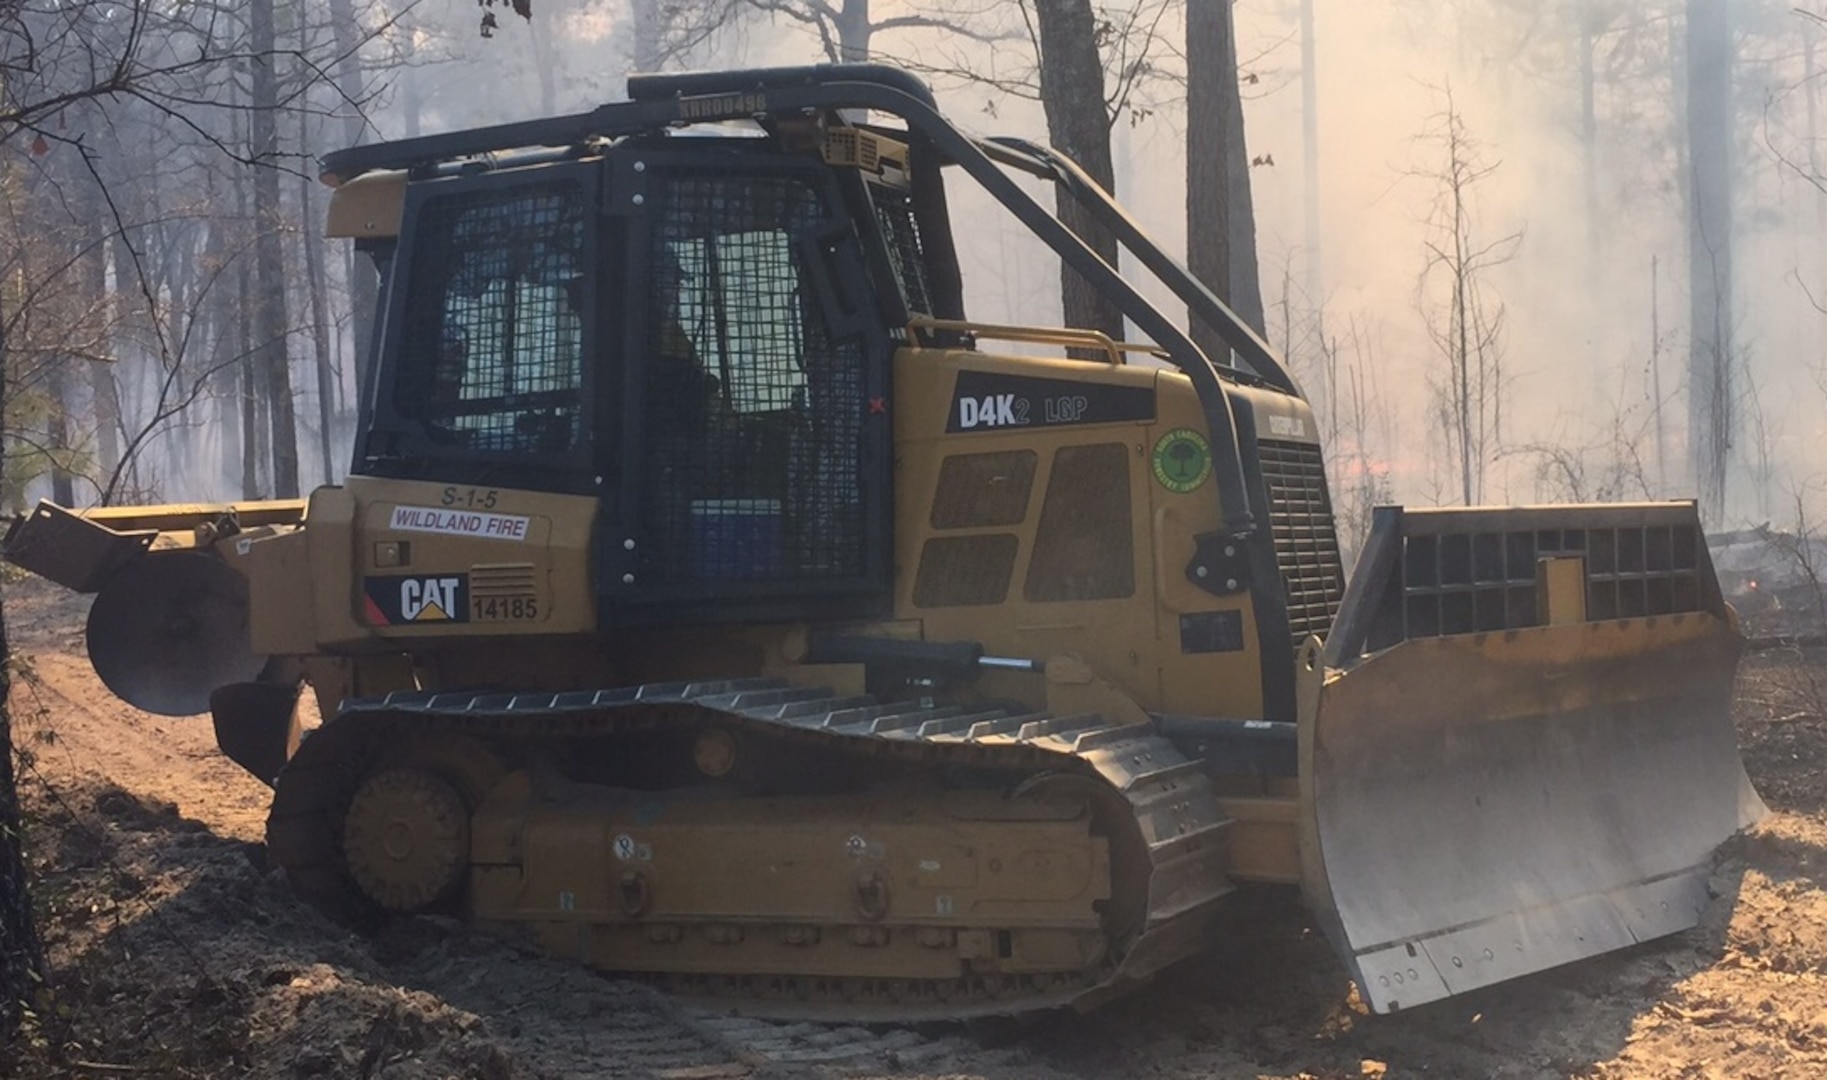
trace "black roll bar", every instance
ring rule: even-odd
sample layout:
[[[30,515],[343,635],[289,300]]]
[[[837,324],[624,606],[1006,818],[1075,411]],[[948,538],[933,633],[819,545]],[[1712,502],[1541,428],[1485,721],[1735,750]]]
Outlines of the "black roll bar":
[[[1192,314],[1214,328],[1229,346],[1259,377],[1283,392],[1305,399],[1294,378],[1264,339],[1194,274],[1147,236],[1138,222],[1076,162],[1053,149],[1017,137],[997,136],[977,143],[993,159],[1055,183],[1068,191],[1105,227],[1183,302],[1187,303]]]
[[[527,146],[567,146],[677,125],[845,109],[875,110],[899,117],[942,156],[966,172],[1092,286],[1112,298],[1141,331],[1165,350],[1168,361],[1190,379],[1205,415],[1214,459],[1214,477],[1226,534],[1242,540],[1255,534],[1258,522],[1238,440],[1237,423],[1216,366],[1182,329],[1155,307],[1080,237],[1015,183],[982,142],[964,134],[938,112],[926,84],[905,71],[877,64],[836,64],[712,73],[640,75],[629,78],[630,102],[604,105],[585,113],[355,147],[329,153],[322,160],[324,179],[335,184],[376,168],[419,170],[456,157],[474,157]],[[1099,187],[1058,154],[1039,155],[1006,142],[997,158],[1018,167],[1021,155],[1045,164],[1044,174],[1067,184],[1179,295],[1171,275],[1161,275],[1156,266],[1177,267]],[[1182,298],[1202,311],[1217,314],[1216,327],[1245,342],[1244,356],[1272,356],[1263,342],[1206,290]],[[1289,393],[1299,394],[1279,363],[1270,362],[1260,374]]]

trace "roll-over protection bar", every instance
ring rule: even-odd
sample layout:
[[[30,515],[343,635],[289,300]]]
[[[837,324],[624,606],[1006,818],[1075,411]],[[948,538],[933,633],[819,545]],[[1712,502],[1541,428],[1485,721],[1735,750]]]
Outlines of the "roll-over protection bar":
[[[1261,337],[1146,234],[1093,179],[1059,153],[1019,140],[984,141],[966,135],[938,112],[930,88],[911,73],[880,64],[834,64],[707,73],[636,75],[628,80],[629,102],[603,105],[584,113],[349,148],[327,154],[322,161],[325,182],[336,184],[373,169],[406,169],[420,173],[456,158],[479,157],[535,146],[570,147],[674,126],[853,109],[874,110],[900,118],[915,138],[966,173],[1161,346],[1169,363],[1191,379],[1208,425],[1216,483],[1226,535],[1242,539],[1257,531],[1258,517],[1239,446],[1237,424],[1217,367],[1184,330],[1148,301],[1081,237],[1020,188],[1002,166],[1017,168],[1064,186],[1199,317],[1213,326],[1262,381],[1289,395],[1301,396],[1297,384]]]

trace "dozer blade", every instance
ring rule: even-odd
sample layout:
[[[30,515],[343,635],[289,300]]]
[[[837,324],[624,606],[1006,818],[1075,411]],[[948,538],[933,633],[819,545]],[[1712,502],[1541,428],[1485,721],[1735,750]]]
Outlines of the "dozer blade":
[[[249,635],[249,599],[246,579],[215,556],[188,551],[152,552],[120,568],[106,581],[91,608],[85,636],[92,666],[105,685],[119,698],[147,712],[184,717],[209,711],[212,690],[229,684],[255,681],[268,659],[252,650]]]
[[[1729,707],[1742,640],[1722,607],[1691,506],[1382,513],[1353,585],[1323,658],[1316,641],[1305,650],[1301,733],[1304,889],[1372,1010],[1388,1013],[1693,927],[1708,901],[1707,880],[1715,847],[1764,813],[1737,754]]]

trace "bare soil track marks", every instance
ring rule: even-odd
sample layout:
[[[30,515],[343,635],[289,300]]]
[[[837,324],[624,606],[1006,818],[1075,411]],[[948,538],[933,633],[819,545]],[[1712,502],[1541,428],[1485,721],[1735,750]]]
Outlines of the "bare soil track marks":
[[[1235,931],[1200,960],[1089,1016],[1051,1016],[1035,1022],[907,1029],[761,1022],[696,1010],[634,982],[607,978],[432,920],[402,921],[373,939],[349,934],[300,905],[266,866],[260,841],[267,791],[215,752],[208,720],[149,717],[114,701],[90,674],[82,644],[83,601],[36,580],[7,586],[7,616],[20,664],[12,702],[28,813],[27,840],[54,983],[27,1041],[0,1050],[0,1076],[79,1077],[599,1078],[847,1077],[1048,1080],[1067,1077],[1250,1078],[1466,1077],[1511,1080],[1726,1077],[1811,1079],[1827,1075],[1827,650],[1767,651],[1746,658],[1737,721],[1748,766],[1773,815],[1721,853],[1712,881],[1715,898],[1701,926],[1686,934],[1389,1018],[1367,1017],[1325,943],[1286,894],[1247,897]]]

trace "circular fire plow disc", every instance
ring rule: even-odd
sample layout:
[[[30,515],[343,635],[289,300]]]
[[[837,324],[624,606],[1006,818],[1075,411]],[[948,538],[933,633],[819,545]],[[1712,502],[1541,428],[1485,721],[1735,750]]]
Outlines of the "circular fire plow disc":
[[[220,686],[256,680],[268,658],[255,653],[250,644],[248,582],[219,559],[191,551],[150,553],[117,571],[100,590],[89,613],[85,637],[93,669],[115,695],[142,710],[168,716],[186,716],[209,712],[211,691]]]

